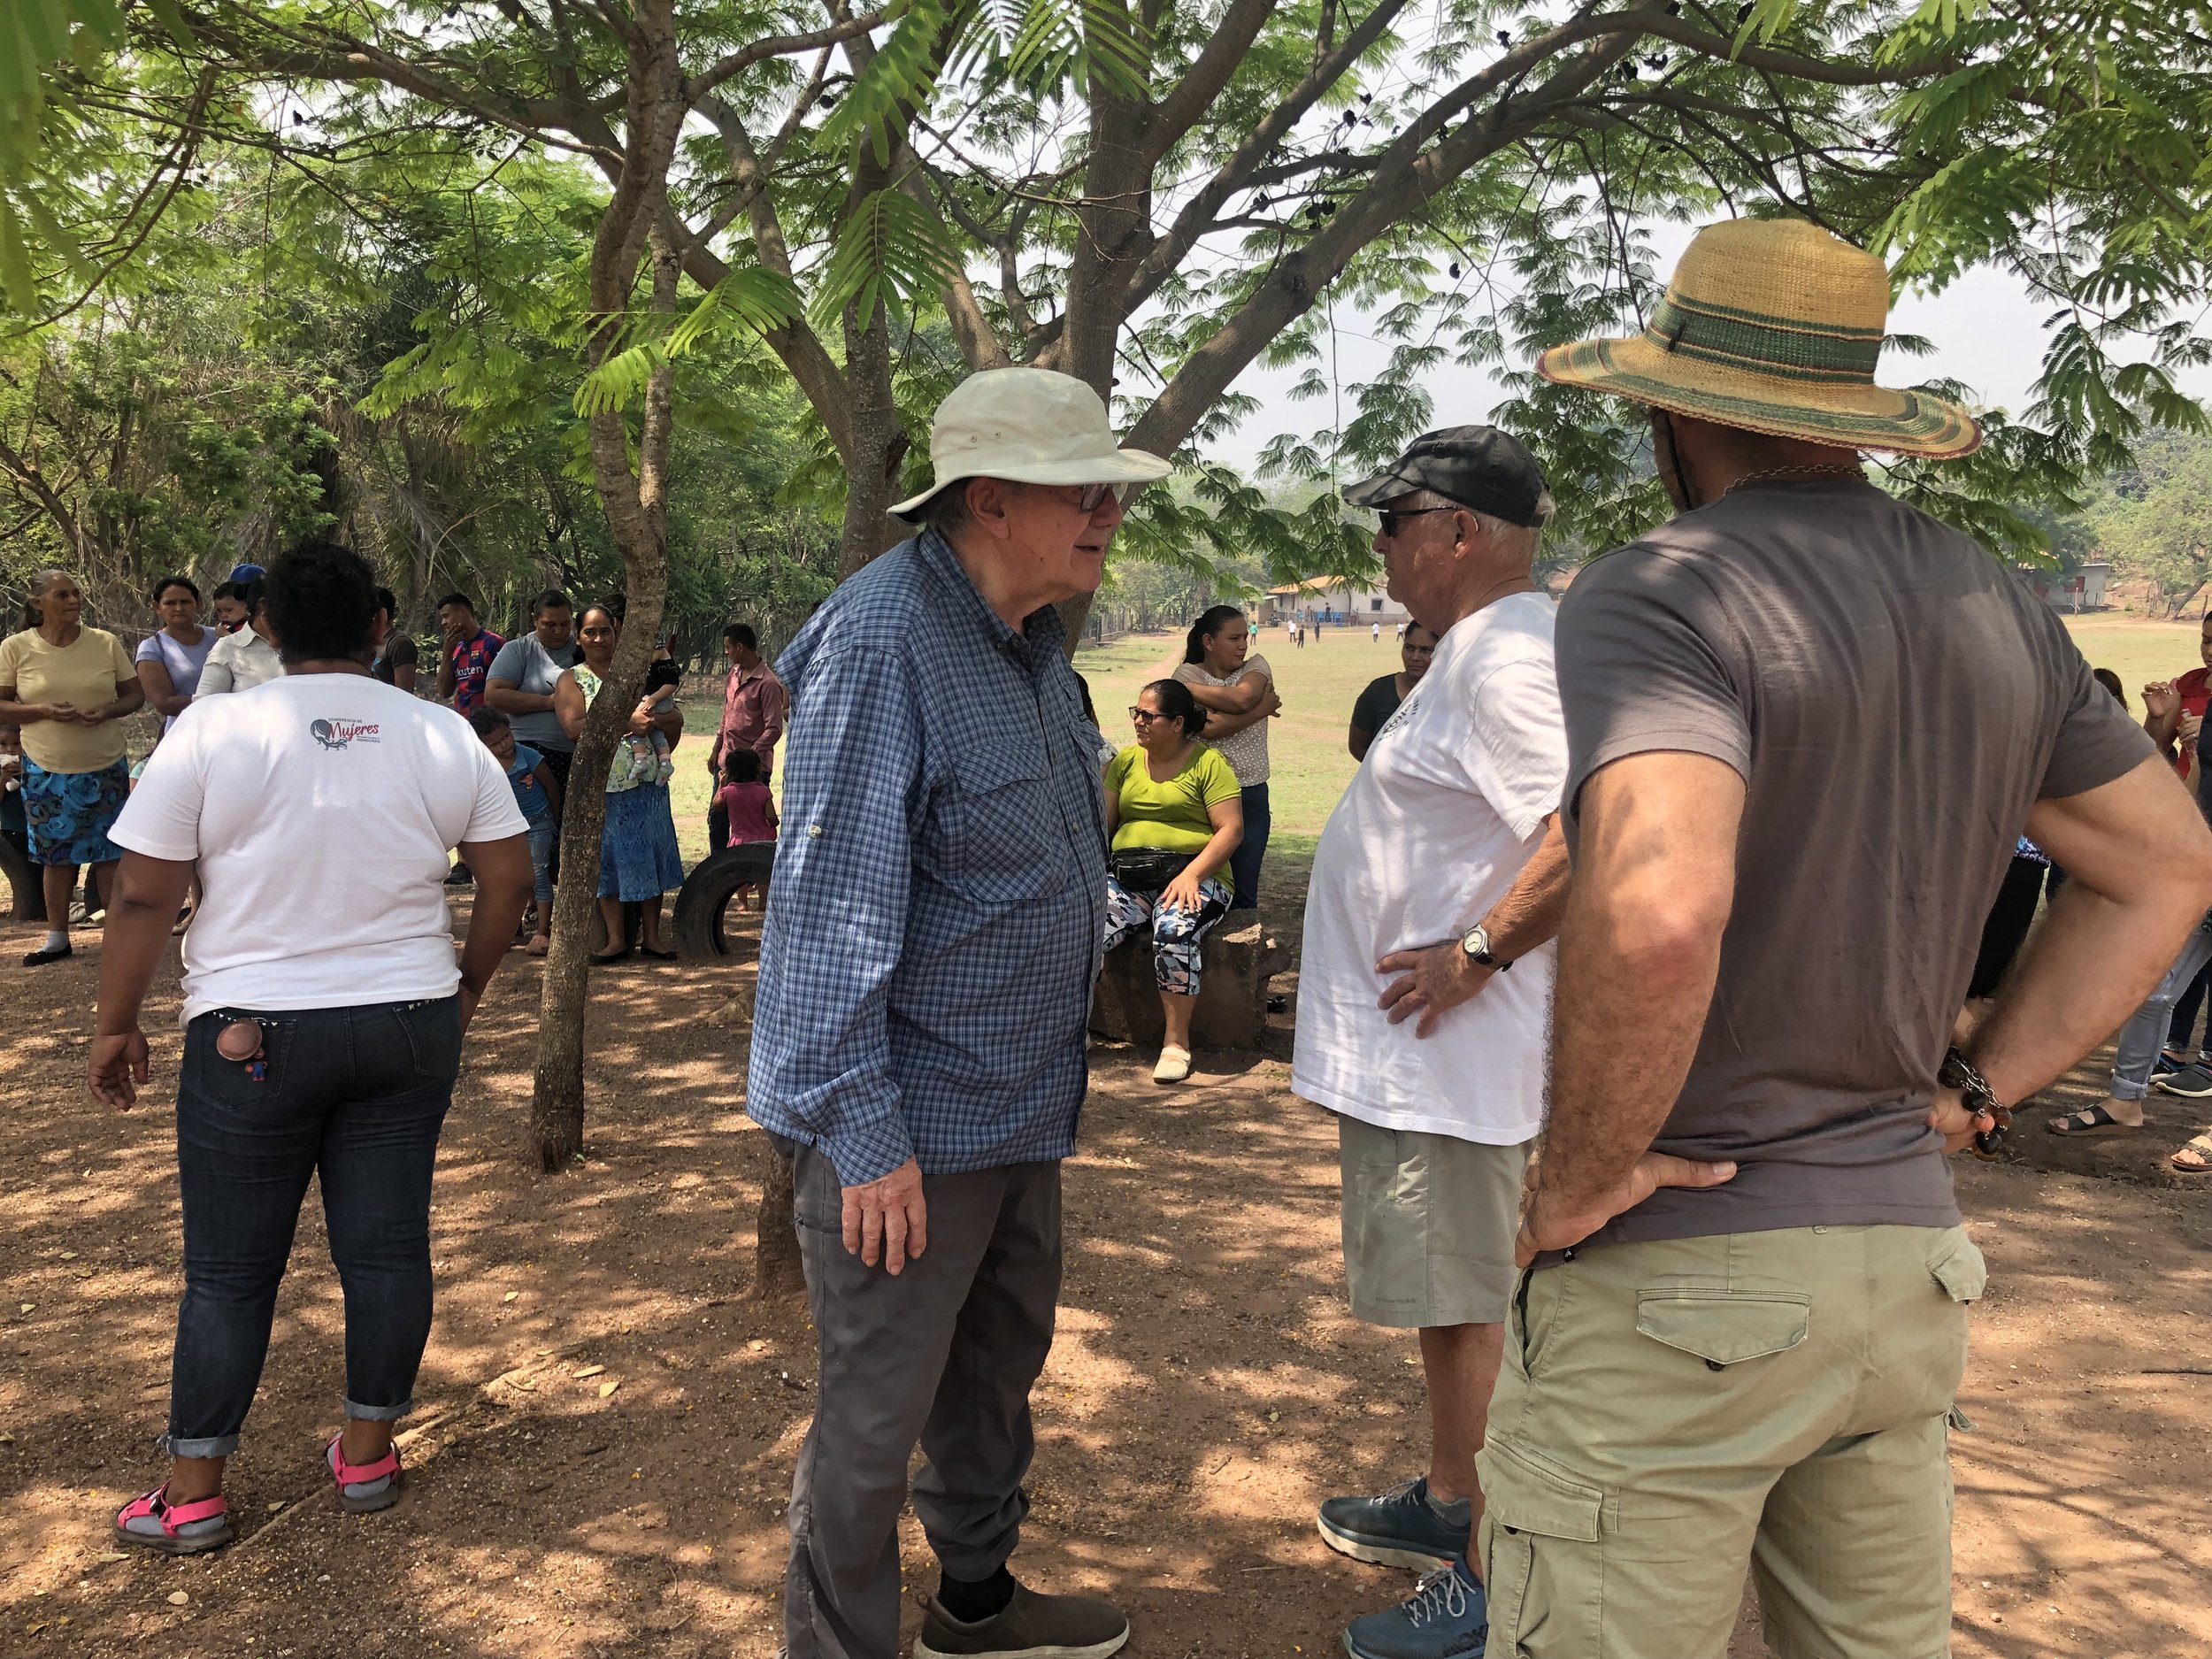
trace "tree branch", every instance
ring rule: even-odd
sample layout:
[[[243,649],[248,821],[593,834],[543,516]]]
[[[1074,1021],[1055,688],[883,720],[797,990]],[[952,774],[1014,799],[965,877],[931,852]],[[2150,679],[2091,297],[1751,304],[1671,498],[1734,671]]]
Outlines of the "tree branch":
[[[687,106],[693,106],[742,71],[768,58],[828,48],[869,33],[887,20],[891,8],[886,8],[846,19],[805,34],[770,37],[751,43],[729,55],[703,74],[686,82]]]

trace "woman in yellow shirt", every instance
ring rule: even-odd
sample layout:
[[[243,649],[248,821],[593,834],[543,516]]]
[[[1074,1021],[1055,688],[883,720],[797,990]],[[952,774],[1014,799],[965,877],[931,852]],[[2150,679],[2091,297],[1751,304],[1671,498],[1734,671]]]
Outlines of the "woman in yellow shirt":
[[[79,585],[64,571],[42,572],[26,616],[31,626],[0,641],[0,724],[19,725],[25,757],[23,791],[31,862],[42,865],[48,932],[44,946],[23,957],[25,965],[38,965],[72,955],[67,921],[79,865],[92,865],[101,908],[119,853],[107,836],[128,795],[128,766],[122,719],[142,708],[145,698],[130,656],[112,634],[81,626],[84,598]]]
[[[1208,716],[1184,683],[1164,679],[1147,684],[1129,711],[1139,741],[1118,753],[1105,772],[1107,823],[1111,839],[1105,947],[1110,951],[1141,927],[1150,927],[1165,1026],[1164,1045],[1153,1074],[1156,1082],[1181,1082],[1190,1071],[1189,1033],[1200,979],[1202,940],[1228,910],[1234,889],[1221,876],[1244,833],[1240,791],[1233,770],[1218,751],[1197,740]]]

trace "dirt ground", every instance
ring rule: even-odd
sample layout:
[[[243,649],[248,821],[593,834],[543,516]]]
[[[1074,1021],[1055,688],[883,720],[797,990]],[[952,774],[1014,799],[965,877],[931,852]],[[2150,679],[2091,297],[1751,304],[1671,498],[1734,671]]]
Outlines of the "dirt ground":
[[[522,1156],[537,968],[517,953],[481,1011],[444,1141],[435,1216],[440,1310],[408,1442],[408,1495],[382,1517],[342,1516],[317,1460],[340,1415],[342,1317],[317,1211],[305,1214],[269,1366],[229,1487],[245,1541],[189,1563],[113,1554],[106,1517],[157,1479],[180,1246],[168,1110],[178,1048],[173,976],[149,1007],[157,1079],[149,1102],[127,1117],[98,1108],[81,1086],[98,956],[33,972],[14,965],[32,933],[0,925],[0,1100],[9,1155],[0,1162],[0,1652],[36,1655],[560,1655],[764,1659],[775,1650],[788,1470],[809,1414],[813,1344],[801,1308],[749,1301],[753,1211],[768,1145],[742,1116],[741,966],[627,965],[602,974],[593,1005],[590,1156],[567,1172],[541,1177]],[[1404,1593],[1410,1577],[1335,1557],[1313,1535],[1312,1508],[1332,1492],[1376,1489],[1418,1469],[1426,1429],[1410,1341],[1350,1322],[1341,1303],[1333,1133],[1322,1114],[1289,1096],[1283,1043],[1275,1056],[1202,1054],[1193,1087],[1157,1092],[1142,1056],[1102,1049],[1080,1154],[1067,1168],[1068,1270],[1058,1342],[1036,1397],[1040,1444],[1019,1571],[1041,1586],[1111,1594],[1130,1611],[1138,1659],[1335,1653],[1341,1624]],[[2212,1421],[2212,1197],[2154,1182],[2148,1143],[2111,1158],[2124,1179],[2012,1164],[1961,1168],[1960,1187],[1993,1272],[1961,1404],[1976,1426],[1956,1438],[1957,1652],[1963,1655],[2199,1655],[2212,1643],[2212,1549],[2199,1468]],[[910,1518],[903,1554],[917,1595],[935,1578]],[[2158,1145],[2182,1139],[2184,1115],[2164,1110]],[[1738,1659],[1763,1652],[1747,1620]]]

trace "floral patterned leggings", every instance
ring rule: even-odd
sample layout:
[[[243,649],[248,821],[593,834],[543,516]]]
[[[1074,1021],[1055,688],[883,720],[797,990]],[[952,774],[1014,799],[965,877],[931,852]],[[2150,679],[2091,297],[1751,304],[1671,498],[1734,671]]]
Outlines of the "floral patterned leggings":
[[[1200,988],[1202,941],[1227,912],[1234,889],[1217,876],[1201,882],[1202,906],[1195,914],[1180,908],[1159,904],[1160,894],[1132,892],[1109,875],[1105,949],[1111,950],[1141,927],[1149,926],[1154,942],[1156,981],[1162,991],[1195,997]]]

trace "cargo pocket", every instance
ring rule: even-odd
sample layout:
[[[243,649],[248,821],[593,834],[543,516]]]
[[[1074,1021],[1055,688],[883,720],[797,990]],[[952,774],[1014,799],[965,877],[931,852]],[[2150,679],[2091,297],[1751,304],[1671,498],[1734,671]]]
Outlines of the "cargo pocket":
[[[1799,1294],[1677,1287],[1639,1291],[1637,1328],[1641,1334],[1701,1359],[1714,1370],[1788,1350],[1806,1340],[1809,1321],[1809,1297]]]
[[[1941,1244],[1928,1266],[1932,1278],[1954,1302],[1971,1303],[1980,1298],[1986,1287],[1987,1270],[1981,1251],[1960,1229],[1956,1231]]]
[[[1490,1654],[1532,1659],[1548,1654],[1594,1653],[1602,1624],[1602,1492],[1542,1464],[1508,1443],[1493,1440],[1485,1458],[1484,1480],[1488,1542],[1486,1586],[1491,1626]]]

